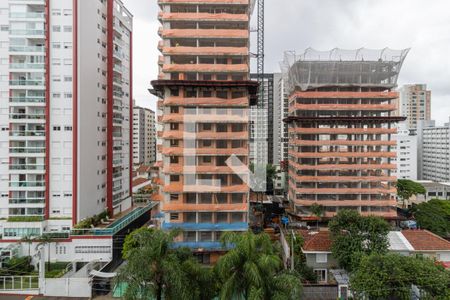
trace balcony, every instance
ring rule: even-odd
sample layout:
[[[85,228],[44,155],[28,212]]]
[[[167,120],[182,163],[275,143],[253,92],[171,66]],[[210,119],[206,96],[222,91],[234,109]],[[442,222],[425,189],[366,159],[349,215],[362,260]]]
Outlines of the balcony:
[[[11,181],[9,185],[11,187],[45,187],[45,181],[23,181],[13,182]]]
[[[10,80],[9,83],[11,87],[16,86],[37,86],[45,87],[45,81],[43,80]]]
[[[9,150],[11,154],[45,154],[45,150],[46,150],[43,146],[42,148],[32,147],[10,147],[10,149]]]
[[[45,64],[41,63],[10,63],[10,69],[13,70],[26,70],[28,69],[42,71],[42,73],[45,69]]]
[[[13,164],[9,166],[10,171],[11,170],[21,170],[25,171],[34,170],[41,171],[45,171],[45,165],[39,165],[23,164],[19,164],[13,165]]]
[[[11,104],[12,103],[30,103],[28,104],[40,103],[45,104],[45,97],[36,96],[22,97],[14,97],[14,96],[9,98]]]
[[[46,130],[41,130],[31,131],[33,130],[25,131],[15,130],[11,130],[10,132],[10,136],[13,137],[45,137],[46,132],[44,131]]]
[[[10,35],[15,36],[40,36],[41,38],[45,38],[45,30],[36,30],[24,29],[22,30],[10,30]]]
[[[41,53],[41,54],[45,52],[45,47],[43,46],[10,46],[9,49],[10,52],[17,53],[22,53],[26,52],[26,53],[30,52],[35,53]]]
[[[11,205],[18,204],[45,204],[45,198],[9,198],[9,204],[13,204]]]
[[[45,114],[34,114],[16,113],[11,113],[9,116],[10,120],[14,121],[15,120],[19,120],[21,121],[26,120],[41,121],[45,121]]]
[[[43,20],[45,18],[45,14],[40,12],[11,12],[9,16],[12,19],[39,19]],[[18,0],[14,0],[16,1]],[[44,2],[43,0],[42,2]]]

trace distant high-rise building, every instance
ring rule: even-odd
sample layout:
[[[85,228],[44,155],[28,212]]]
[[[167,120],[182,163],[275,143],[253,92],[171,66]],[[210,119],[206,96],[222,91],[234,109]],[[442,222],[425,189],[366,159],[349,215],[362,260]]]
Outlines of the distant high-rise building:
[[[2,0],[0,4],[0,76],[2,81],[0,87],[0,157],[1,161],[0,172],[2,179],[0,183],[0,232],[4,238],[12,239],[30,235],[38,235],[45,231],[66,230],[82,219],[107,210],[111,213],[128,208],[131,204],[130,176],[132,159],[130,137],[132,114],[132,85],[131,70],[132,17],[120,0],[93,1],[75,0]],[[7,222],[12,218],[27,222],[21,223]]]
[[[431,119],[431,91],[427,89],[426,84],[413,84],[402,86],[399,90],[399,97],[397,106],[397,115],[407,117],[406,123],[409,129],[415,130],[419,121],[423,120],[427,121]]]
[[[420,180],[430,180],[438,182],[450,182],[450,122],[445,124],[442,126],[436,126],[435,121],[431,120],[432,121],[420,121],[417,126],[418,148],[418,176]]]
[[[257,83],[249,79],[249,24],[253,1],[205,1],[187,0],[181,1],[159,0],[160,11],[159,17],[162,27],[158,30],[161,37],[158,47],[162,54],[158,61],[160,66],[158,80],[152,81],[153,93],[159,97],[158,105],[157,160],[156,166],[160,167],[160,193],[155,195],[161,202],[161,209],[164,214],[162,229],[180,228],[184,230],[176,245],[191,247],[204,262],[214,262],[223,249],[219,238],[224,231],[248,231],[249,188],[248,179],[249,151],[249,106],[256,103]],[[236,160],[230,159],[233,155]]]
[[[289,115],[286,121],[289,123],[289,188],[288,196],[294,213],[301,217],[312,215],[311,206],[315,204],[322,205],[325,209],[325,217],[331,217],[343,209],[353,209],[365,215],[376,215],[388,218],[397,217],[395,179],[391,172],[397,167],[391,161],[396,155],[391,148],[397,144],[391,137],[397,132],[393,124],[405,118],[391,116],[396,106],[391,102],[398,97],[398,93],[393,91],[397,84],[397,79],[404,59],[408,50],[397,51],[388,49],[378,50],[361,49],[353,51],[343,51],[336,49],[329,52],[322,52],[308,49],[301,55],[290,52],[285,53],[284,71],[286,78],[285,87],[289,95]]]
[[[264,88],[264,99],[258,99],[258,106],[255,106],[250,109],[250,119],[251,123],[250,132],[250,137],[251,141],[250,146],[250,161],[256,161],[260,164],[266,165],[269,164],[274,164],[274,143],[273,139],[274,135],[274,81],[274,74],[264,74],[263,81],[264,86],[259,88]],[[258,80],[258,74],[251,74],[250,78],[254,80]]]
[[[155,116],[155,112],[149,109],[135,106],[133,109],[133,163],[137,165],[154,163],[156,160],[156,137]]]
[[[410,130],[406,126],[406,124],[399,124],[402,126],[398,126],[397,133],[393,135],[393,139],[397,141],[397,145],[392,147],[393,152],[395,150],[397,154],[396,158],[392,158],[392,163],[396,164],[397,168],[393,170],[392,175],[397,177],[399,179],[403,179],[418,180],[418,160],[417,154],[418,148],[417,140],[418,138],[416,134],[412,134]]]

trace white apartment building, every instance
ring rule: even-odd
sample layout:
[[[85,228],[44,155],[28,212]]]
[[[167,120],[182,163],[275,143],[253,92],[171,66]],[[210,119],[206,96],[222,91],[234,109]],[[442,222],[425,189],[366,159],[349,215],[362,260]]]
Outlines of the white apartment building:
[[[38,235],[43,232],[67,230],[82,219],[100,213],[106,209],[112,214],[131,206],[131,169],[132,161],[130,136],[132,117],[132,16],[119,0],[1,0],[0,6],[0,231],[3,239],[19,239],[26,235]]]
[[[397,111],[397,115],[407,117],[406,123],[409,129],[415,130],[419,121],[424,120],[426,121],[431,119],[431,91],[427,90],[426,84],[410,84],[402,86],[399,90],[399,94],[400,94]]]
[[[392,163],[397,165],[397,169],[393,169],[392,176],[395,176],[399,179],[404,179],[417,180],[417,173],[418,169],[417,160],[417,135],[411,134],[409,129],[407,128],[406,123],[402,122],[399,125],[397,134],[393,135],[393,139],[397,141],[397,146],[393,147],[393,150],[396,150],[397,157],[392,159]]]
[[[437,182],[450,182],[450,122],[445,124],[442,126],[436,126],[434,121],[422,121],[418,123],[417,131],[418,141],[418,174],[419,180],[429,180]]]
[[[264,74],[263,80],[264,88],[264,94],[263,99],[258,99],[258,105],[250,109],[250,119],[251,123],[250,132],[250,161],[252,161],[256,164],[262,165],[273,164],[273,132],[274,121],[273,117],[274,111],[273,112],[274,90],[274,78],[273,74]],[[251,74],[250,79],[257,81],[258,77],[258,74]],[[260,92],[257,97],[261,97]]]
[[[149,109],[135,106],[133,108],[133,161],[134,165],[138,165],[145,164],[147,165],[156,161],[156,135],[155,112]]]

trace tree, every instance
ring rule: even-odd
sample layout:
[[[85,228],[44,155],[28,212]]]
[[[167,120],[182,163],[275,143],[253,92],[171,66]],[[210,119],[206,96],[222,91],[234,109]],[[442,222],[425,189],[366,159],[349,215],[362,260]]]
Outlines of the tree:
[[[212,299],[215,295],[215,283],[210,281],[213,278],[212,271],[202,267],[193,257],[191,253],[188,249],[180,249],[174,248],[173,242],[175,237],[179,235],[179,231],[164,232],[160,230],[156,229],[141,228],[128,235],[125,239],[123,251],[123,258],[127,260],[127,264],[119,273],[116,279],[118,283],[123,282],[129,283],[125,295],[125,299],[149,299],[156,298],[157,300],[166,299]]]
[[[283,272],[283,267],[281,259],[276,252],[272,243],[268,235],[263,233],[256,235],[249,231],[241,234],[231,233],[225,233],[222,237],[223,247],[232,247],[225,255],[221,257],[215,267],[221,284],[220,295],[220,299],[224,300],[233,299],[299,299],[301,288],[300,279],[297,273]]]
[[[295,271],[299,274],[303,282],[312,283],[317,283],[318,279],[316,274],[313,269],[306,264],[306,258],[302,250],[303,244],[304,246],[304,241],[303,237],[299,234],[295,234],[295,238],[293,242],[291,233],[285,235],[287,243],[291,248],[293,243],[294,253],[294,267]]]
[[[446,238],[450,237],[450,201],[446,200],[432,199],[432,200],[413,206],[412,210],[411,210],[420,228],[426,229],[442,237]]]
[[[411,180],[403,179],[398,179],[397,183],[396,184],[398,197],[402,200],[404,209],[406,205],[405,202],[410,199],[413,195],[423,194],[427,193],[424,187],[419,183],[415,182]]]
[[[28,256],[31,256],[31,246],[34,240],[34,237],[29,235],[27,235],[23,237],[22,236],[21,243],[25,243],[28,244]]]
[[[50,263],[51,259],[51,243],[55,242],[54,241],[51,236],[50,234],[43,234],[37,238],[38,242],[40,242],[36,245],[36,249],[37,248],[42,245],[43,246],[47,245],[48,246],[47,253],[47,259],[48,257],[47,264],[47,271],[50,271],[51,269]]]
[[[319,227],[319,219],[321,219],[325,212],[325,208],[323,206],[316,203],[315,203],[310,206],[310,210],[312,214],[319,218],[317,221],[316,226],[318,230]]]
[[[450,282],[450,277],[449,273],[429,259],[424,259],[393,254],[382,255],[378,254],[374,254],[362,258],[360,266],[355,272],[351,274],[350,281],[352,290],[357,298],[378,299],[411,299],[412,287],[414,285],[419,289],[424,299],[449,299],[450,293],[448,289]]]
[[[390,229],[389,224],[381,218],[373,216],[365,217],[361,216],[357,211],[349,210],[342,210],[329,222],[332,244],[332,251],[333,255],[337,260],[340,266],[349,271],[358,266],[360,258],[364,255],[369,255],[373,253],[378,253],[383,254],[387,252],[389,244],[387,235]]]

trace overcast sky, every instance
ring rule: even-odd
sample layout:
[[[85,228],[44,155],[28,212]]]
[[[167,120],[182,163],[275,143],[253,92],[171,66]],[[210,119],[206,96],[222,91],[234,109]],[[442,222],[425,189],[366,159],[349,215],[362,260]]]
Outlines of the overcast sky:
[[[411,48],[400,74],[399,85],[410,83],[426,83],[432,91],[432,117],[440,123],[447,121],[450,113],[450,1],[446,0],[265,0],[266,5],[265,26],[266,72],[279,72],[278,64],[285,50],[296,50],[298,54],[309,47],[321,50],[328,50],[334,48],[353,49],[363,47],[377,49],[388,47],[395,49]],[[156,0],[123,0],[134,16],[134,56],[134,96],[138,105],[155,109],[156,101],[147,91],[150,81],[157,78],[157,60],[159,53],[157,49],[159,38],[156,31],[160,25],[157,19],[158,6]]]

